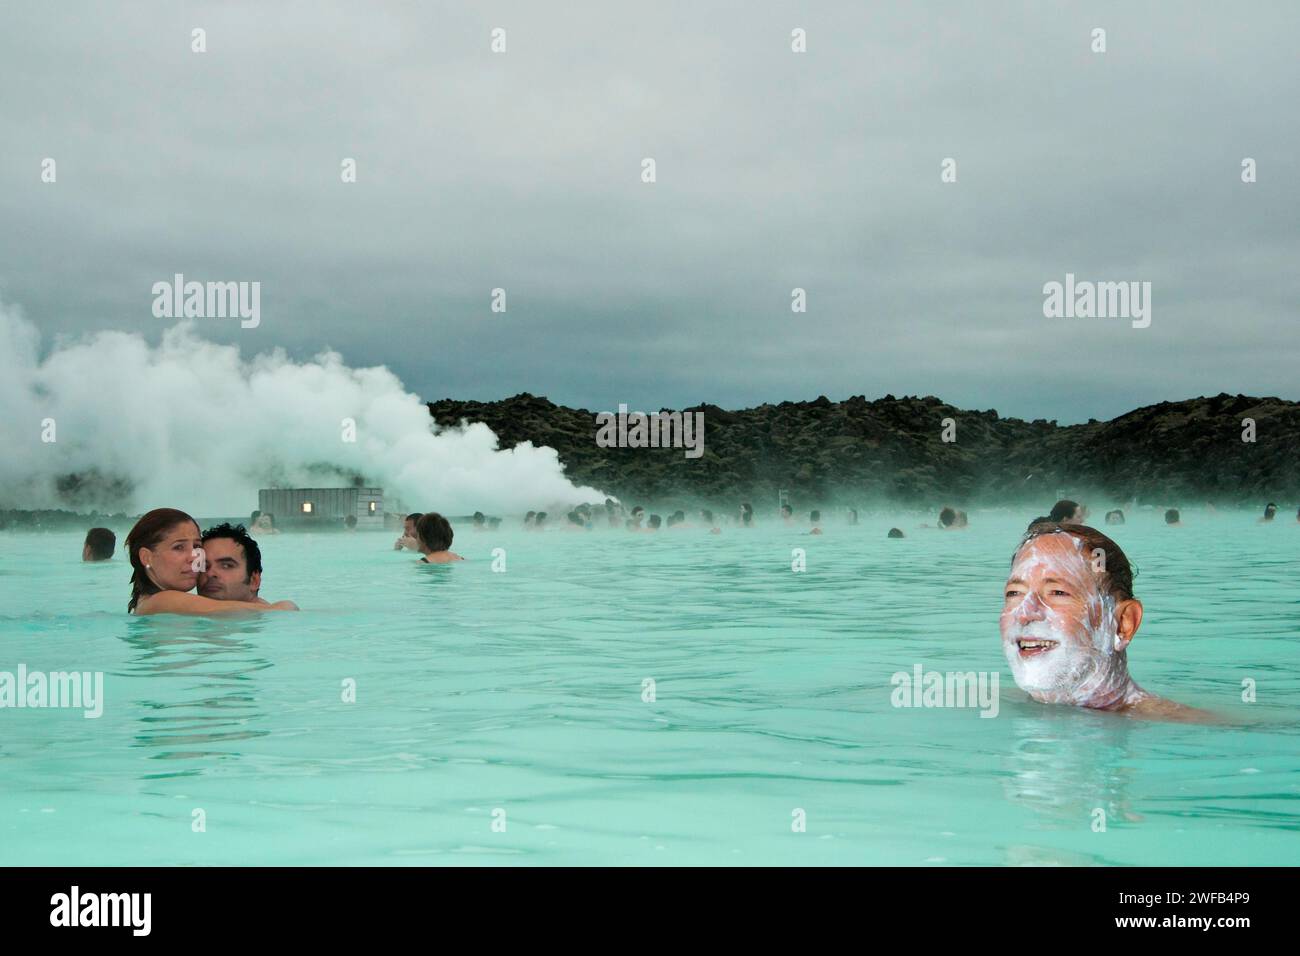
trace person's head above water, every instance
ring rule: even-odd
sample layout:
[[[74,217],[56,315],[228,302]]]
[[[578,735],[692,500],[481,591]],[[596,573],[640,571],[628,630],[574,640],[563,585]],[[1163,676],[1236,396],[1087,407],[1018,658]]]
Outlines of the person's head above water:
[[[657,514],[651,514],[648,519],[648,530],[658,530],[662,522],[661,516]]]
[[[1114,509],[1106,513],[1104,522],[1108,525],[1121,525],[1125,524],[1125,518],[1121,509]]]
[[[939,523],[941,527],[948,528],[954,526],[957,519],[957,512],[952,507],[944,507],[939,514]]]
[[[132,594],[127,610],[133,611],[141,597],[169,590],[188,592],[196,586],[199,566],[198,553],[202,546],[198,525],[187,513],[174,509],[163,508],[152,510],[141,517],[127,535],[126,545],[132,569]]]
[[[1148,695],[1128,677],[1126,650],[1141,625],[1144,607],[1133,595],[1133,570],[1123,550],[1103,533],[1085,525],[1041,524],[1025,534],[1013,557],[1000,620],[1003,651],[1018,686],[1039,702],[1071,704],[1104,709],[1124,707]]]
[[[1180,523],[1180,514],[1178,509],[1171,509],[1166,510],[1164,517],[1165,523],[1168,525],[1176,525]]]
[[[404,520],[404,534],[409,537],[416,538],[416,528],[419,521],[424,515],[421,513],[415,512],[407,515]]]
[[[426,554],[444,552],[450,549],[453,541],[454,533],[448,520],[439,513],[431,512],[422,515],[416,527],[416,532],[421,551]]]
[[[1277,505],[1271,502],[1266,505],[1264,512],[1264,520],[1269,521],[1274,520],[1277,509]]]
[[[1048,521],[1064,524],[1082,524],[1087,515],[1087,508],[1072,500],[1062,499],[1057,502],[1051,510],[1048,517]]]
[[[904,538],[904,532],[895,526],[888,531],[887,537],[892,539],[897,538]]]
[[[205,552],[204,569],[198,576],[198,591],[200,595],[218,600],[256,601],[260,589],[262,569],[260,548],[242,525],[224,523],[208,529],[202,534],[202,546]]]
[[[93,528],[88,531],[83,544],[82,562],[95,562],[109,560],[113,557],[116,545],[116,537],[113,531],[107,528]]]

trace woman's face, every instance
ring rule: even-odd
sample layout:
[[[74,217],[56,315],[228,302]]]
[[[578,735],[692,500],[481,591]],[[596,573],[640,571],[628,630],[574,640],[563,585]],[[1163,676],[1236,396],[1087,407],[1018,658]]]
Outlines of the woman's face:
[[[202,561],[202,544],[198,527],[193,522],[182,522],[167,530],[154,548],[141,548],[140,557],[153,581],[165,590],[189,591],[195,588],[199,569]]]

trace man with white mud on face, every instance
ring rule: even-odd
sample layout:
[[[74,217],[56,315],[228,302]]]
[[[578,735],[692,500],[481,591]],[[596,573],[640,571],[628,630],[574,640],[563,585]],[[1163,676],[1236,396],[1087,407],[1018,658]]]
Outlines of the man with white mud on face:
[[[1216,720],[1215,716],[1159,697],[1140,688],[1128,673],[1126,652],[1141,624],[1144,606],[1132,594],[1132,568],[1122,550],[1104,534],[1087,526],[1043,522],[1031,526],[1013,557],[1000,624],[1003,649],[1017,685],[1039,703],[1067,704],[1158,719],[1192,721]]]

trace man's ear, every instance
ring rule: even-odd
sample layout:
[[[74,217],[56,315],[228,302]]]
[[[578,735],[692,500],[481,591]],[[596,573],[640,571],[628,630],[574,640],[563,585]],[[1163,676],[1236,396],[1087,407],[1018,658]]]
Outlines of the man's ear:
[[[249,587],[256,596],[260,588],[262,572],[258,571],[251,575],[249,579]]]
[[[1143,615],[1143,606],[1137,598],[1130,598],[1119,603],[1115,610],[1117,625],[1116,643],[1115,650],[1122,651],[1130,644],[1139,629]]]

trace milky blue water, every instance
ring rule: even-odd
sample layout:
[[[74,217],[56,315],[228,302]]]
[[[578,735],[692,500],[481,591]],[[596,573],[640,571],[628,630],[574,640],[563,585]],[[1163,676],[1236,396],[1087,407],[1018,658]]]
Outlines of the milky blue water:
[[[1112,532],[1136,565],[1146,617],[1128,656],[1135,678],[1151,691],[1225,715],[1224,726],[1162,724],[1031,703],[1015,687],[1000,651],[997,623],[1010,554],[1030,514],[976,512],[963,533],[917,529],[921,516],[884,515],[813,538],[776,525],[709,536],[696,529],[659,533],[457,533],[464,564],[431,567],[391,550],[391,534],[280,536],[263,539],[266,598],[297,600],[303,612],[221,620],[127,617],[126,563],[80,564],[81,534],[0,534],[0,669],[104,671],[104,716],[86,720],[78,710],[0,708],[0,864],[1093,864],[1224,865],[1300,863],[1300,527],[1293,521],[1258,527],[1254,515],[1188,513],[1178,529],[1143,511]],[[969,708],[894,708],[890,676],[919,664],[926,670],[999,673],[1001,689],[996,718]],[[805,548],[807,571],[792,572],[792,548]],[[492,549],[505,549],[505,572],[493,572]],[[1256,702],[1242,702],[1243,681],[1254,681]],[[884,538],[891,523],[909,532],[903,541]],[[356,702],[343,701],[346,680],[355,681]]]

